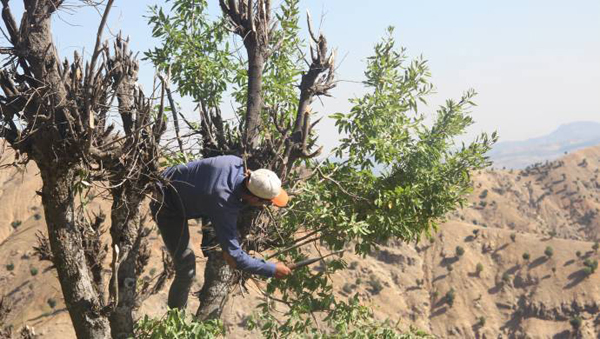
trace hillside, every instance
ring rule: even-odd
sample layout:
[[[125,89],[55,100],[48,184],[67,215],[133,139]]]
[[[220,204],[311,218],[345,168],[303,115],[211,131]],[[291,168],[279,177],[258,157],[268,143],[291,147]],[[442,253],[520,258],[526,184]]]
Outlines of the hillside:
[[[600,332],[600,271],[586,276],[583,261],[600,259],[593,247],[600,231],[599,203],[600,195],[600,147],[592,147],[570,154],[555,161],[534,166],[521,170],[489,170],[473,174],[474,192],[469,198],[469,204],[443,224],[432,240],[425,239],[419,244],[390,243],[366,258],[345,254],[350,269],[334,276],[335,291],[341,298],[358,293],[363,302],[372,306],[378,318],[396,320],[403,327],[415,325],[443,338],[490,338],[494,337],[569,338],[571,331],[570,321],[574,316],[582,317],[581,334],[582,338],[596,338]],[[41,185],[34,166],[29,165],[26,172],[10,167],[0,171],[0,195],[4,203],[0,209],[0,296],[4,295],[13,307],[7,322],[17,327],[26,324],[34,327],[43,338],[74,338],[55,273],[46,262],[40,263],[33,254],[37,231],[45,229],[41,204],[35,192]],[[224,318],[231,338],[249,337],[242,325],[259,301],[259,286],[250,283],[250,295],[238,292],[228,303]],[[166,308],[166,290],[143,303],[140,313],[161,316]],[[149,278],[160,272],[160,241],[155,233],[151,235],[153,257],[147,272]],[[199,226],[192,225],[193,241],[200,243]],[[446,295],[454,288],[454,301],[451,306]],[[202,285],[202,277],[200,273],[194,291]],[[202,272],[203,260],[198,258],[198,271]],[[549,246],[553,249],[551,257],[544,253]],[[192,302],[188,309],[195,310],[198,302]],[[57,302],[53,309],[49,304],[49,298]],[[465,253],[457,256],[457,247]],[[478,263],[482,270],[477,273]]]

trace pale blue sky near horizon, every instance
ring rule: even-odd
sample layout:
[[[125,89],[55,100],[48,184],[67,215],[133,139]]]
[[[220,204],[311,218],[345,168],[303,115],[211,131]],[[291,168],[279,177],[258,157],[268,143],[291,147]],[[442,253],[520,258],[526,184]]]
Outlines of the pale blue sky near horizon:
[[[423,55],[428,61],[437,93],[430,98],[428,107],[423,111],[434,113],[437,106],[449,98],[458,99],[465,90],[473,87],[479,94],[474,101],[479,105],[472,110],[475,123],[466,137],[471,138],[482,131],[498,131],[502,141],[527,139],[550,133],[562,124],[574,121],[600,121],[600,0],[580,0],[568,2],[555,0],[530,0],[484,1],[469,0],[447,1],[438,0],[424,1],[390,0],[363,1],[357,0],[310,0],[299,2],[305,27],[305,9],[310,9],[314,22],[319,23],[331,46],[338,49],[338,79],[343,80],[331,94],[335,97],[324,99],[324,107],[316,106],[320,114],[327,115],[340,111],[347,112],[351,106],[347,100],[363,93],[361,82],[366,58],[372,53],[373,45],[384,35],[387,25],[396,26],[395,35],[399,44],[406,47],[409,56]],[[55,39],[61,57],[72,53],[74,49],[91,51],[100,15],[89,7],[72,10],[64,10],[53,20]],[[116,0],[109,22],[112,33],[120,30],[131,37],[131,48],[142,53],[158,43],[151,36],[151,29],[144,16],[148,14],[148,6],[156,4],[170,8],[170,3],[157,0]],[[337,136],[331,121],[326,121],[320,126],[322,143],[329,145],[336,142]],[[148,91],[152,85],[153,69],[149,62],[141,61],[140,82]],[[208,0],[214,14],[218,11],[218,0]],[[18,0],[10,2],[18,15]],[[68,5],[79,4],[78,0],[66,0]],[[275,7],[281,2],[273,1]],[[111,38],[107,31],[105,38]]]

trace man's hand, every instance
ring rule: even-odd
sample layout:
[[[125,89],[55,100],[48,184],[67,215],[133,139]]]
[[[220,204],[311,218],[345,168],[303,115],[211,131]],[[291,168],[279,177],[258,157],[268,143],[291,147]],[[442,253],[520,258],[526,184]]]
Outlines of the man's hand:
[[[280,279],[285,277],[291,274],[292,272],[292,270],[284,264],[280,262],[277,262],[275,268],[275,275],[274,273],[275,278]]]

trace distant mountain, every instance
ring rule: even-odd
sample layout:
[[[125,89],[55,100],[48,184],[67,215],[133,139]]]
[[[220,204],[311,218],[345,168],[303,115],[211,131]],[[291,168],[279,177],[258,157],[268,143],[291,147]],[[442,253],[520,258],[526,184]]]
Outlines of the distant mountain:
[[[498,143],[489,154],[494,163],[492,167],[499,168],[505,167],[508,168],[520,169],[537,162],[542,162],[555,159],[568,152],[600,144],[600,123],[588,121],[582,121],[561,125],[558,129],[548,135],[523,141],[510,141]]]

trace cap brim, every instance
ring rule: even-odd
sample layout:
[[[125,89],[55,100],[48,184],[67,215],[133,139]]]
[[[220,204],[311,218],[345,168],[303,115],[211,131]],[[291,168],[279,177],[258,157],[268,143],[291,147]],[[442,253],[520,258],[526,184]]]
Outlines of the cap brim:
[[[287,205],[289,198],[289,197],[286,191],[282,189],[281,188],[280,192],[275,198],[271,199],[272,204],[279,207],[284,207]]]

